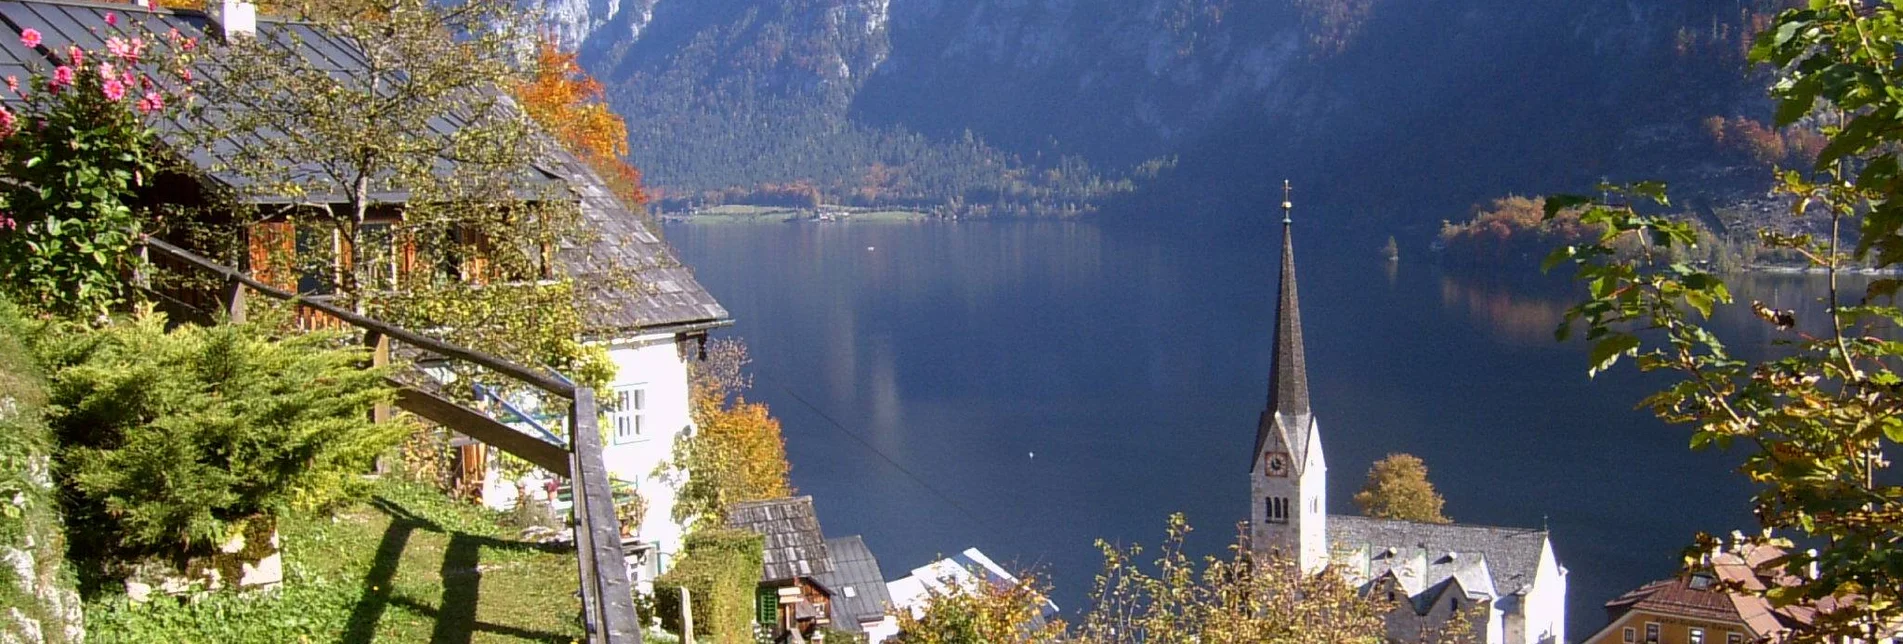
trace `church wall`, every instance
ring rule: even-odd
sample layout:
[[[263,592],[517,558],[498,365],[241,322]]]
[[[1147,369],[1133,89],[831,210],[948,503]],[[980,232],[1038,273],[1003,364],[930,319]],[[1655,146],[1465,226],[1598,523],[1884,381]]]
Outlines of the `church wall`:
[[[1543,545],[1540,560],[1536,570],[1532,587],[1528,592],[1523,605],[1526,618],[1524,640],[1527,644],[1560,643],[1568,641],[1565,632],[1566,614],[1567,576],[1559,565],[1550,542]]]
[[[1300,479],[1300,510],[1299,514],[1300,554],[1301,564],[1304,571],[1315,572],[1326,566],[1329,560],[1330,545],[1326,530],[1327,471],[1318,424],[1311,416],[1308,425],[1307,453],[1303,473]]]

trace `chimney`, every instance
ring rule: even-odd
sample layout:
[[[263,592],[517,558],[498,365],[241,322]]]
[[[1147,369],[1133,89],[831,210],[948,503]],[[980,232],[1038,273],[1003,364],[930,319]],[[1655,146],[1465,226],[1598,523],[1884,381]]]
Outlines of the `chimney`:
[[[256,37],[256,5],[248,0],[212,0],[207,3],[208,17],[215,26],[216,34],[228,42],[237,37]]]

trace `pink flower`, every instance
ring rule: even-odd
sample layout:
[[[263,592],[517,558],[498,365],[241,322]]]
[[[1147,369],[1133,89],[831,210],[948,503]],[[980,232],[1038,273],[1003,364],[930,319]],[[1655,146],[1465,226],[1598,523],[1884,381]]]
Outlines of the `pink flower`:
[[[142,113],[146,114],[163,109],[164,105],[164,101],[161,95],[156,92],[147,92],[139,101],[136,108]]]
[[[9,90],[15,94],[19,94],[19,82],[16,76],[9,75],[5,78],[5,82]]]
[[[42,39],[41,33],[35,29],[28,28],[21,31],[21,41],[23,45],[28,48],[36,48],[40,46]]]
[[[17,120],[14,114],[0,106],[0,137],[8,136],[14,133],[17,128]]]
[[[99,67],[99,75],[103,78],[109,78],[116,75],[116,68],[109,62],[102,62]]]
[[[109,26],[113,26],[117,24],[117,18],[115,13],[107,12],[104,18],[105,23]]]
[[[184,51],[193,51],[196,45],[197,39],[196,37],[188,37],[183,42],[181,46]]]
[[[128,70],[121,73],[120,78],[121,83],[127,87],[132,89],[136,84],[135,75],[129,70]]]
[[[114,56],[123,59],[129,58],[133,55],[131,46],[125,39],[117,37],[111,37],[106,40],[106,48],[109,53]]]
[[[73,83],[74,72],[72,67],[63,65],[56,68],[52,79],[48,84],[48,88],[56,93],[65,87],[69,86]]]
[[[83,65],[85,58],[85,52],[76,46],[68,46],[68,52],[71,64],[75,66]]]
[[[2,213],[0,213],[0,229],[12,230],[17,228],[17,224],[14,220]]]
[[[104,96],[108,99],[114,101],[122,100],[126,92],[125,85],[117,79],[108,79],[102,85],[101,89]]]

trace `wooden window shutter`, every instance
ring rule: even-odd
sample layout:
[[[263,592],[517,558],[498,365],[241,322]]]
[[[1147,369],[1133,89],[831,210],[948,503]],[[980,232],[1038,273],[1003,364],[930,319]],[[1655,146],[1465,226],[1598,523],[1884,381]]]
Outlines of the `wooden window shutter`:
[[[251,274],[257,279],[274,287],[287,290],[294,287],[295,272],[294,225],[288,221],[252,223],[248,228],[248,250]]]

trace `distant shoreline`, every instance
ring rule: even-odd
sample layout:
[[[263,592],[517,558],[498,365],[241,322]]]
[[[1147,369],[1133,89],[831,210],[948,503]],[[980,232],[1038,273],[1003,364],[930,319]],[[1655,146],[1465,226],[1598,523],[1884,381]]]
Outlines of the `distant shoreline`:
[[[716,223],[780,223],[891,222],[912,222],[941,218],[928,212],[888,208],[823,207],[818,209],[766,206],[736,205],[723,205],[682,212],[659,213],[655,216],[666,222]]]

